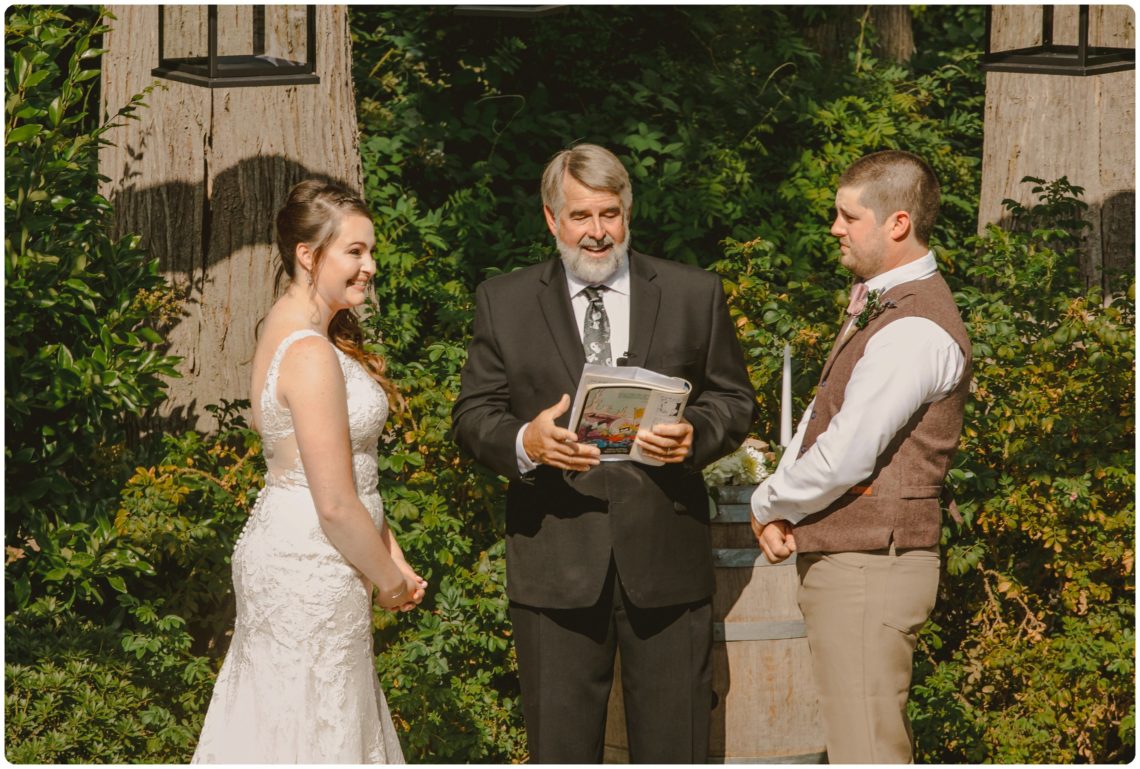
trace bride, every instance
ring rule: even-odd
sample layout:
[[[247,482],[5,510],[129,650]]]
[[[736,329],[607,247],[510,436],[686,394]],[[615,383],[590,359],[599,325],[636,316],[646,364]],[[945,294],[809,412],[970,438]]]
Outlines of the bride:
[[[351,309],[362,304],[375,269],[373,224],[364,203],[339,187],[310,179],[295,186],[277,217],[278,244],[289,287],[268,313],[253,361],[251,400],[255,426],[262,436],[267,467],[266,483],[236,544],[231,562],[238,613],[231,644],[220,672],[193,759],[194,763],[402,763],[403,755],[373,666],[371,598],[387,609],[411,610],[423,599],[427,584],[410,568],[385,521],[377,485],[377,443],[396,393],[384,375],[385,361],[363,349],[360,327]]]

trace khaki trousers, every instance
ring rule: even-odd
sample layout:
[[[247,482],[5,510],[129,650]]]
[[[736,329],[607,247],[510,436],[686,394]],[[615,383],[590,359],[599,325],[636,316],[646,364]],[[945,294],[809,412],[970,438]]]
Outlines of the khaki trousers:
[[[797,554],[797,566],[800,582],[798,601],[804,616],[815,681],[818,688],[829,763],[909,763],[913,761],[913,738],[906,712],[917,633],[932,612],[936,597],[940,565],[938,548],[896,550],[891,549],[859,552]]]

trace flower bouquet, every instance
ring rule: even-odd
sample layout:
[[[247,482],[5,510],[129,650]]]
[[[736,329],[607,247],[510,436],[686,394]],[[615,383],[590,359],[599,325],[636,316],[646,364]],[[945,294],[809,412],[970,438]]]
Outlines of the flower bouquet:
[[[747,438],[740,448],[707,466],[702,472],[706,485],[710,488],[738,485],[757,485],[770,475],[768,463],[771,456],[767,453],[768,444],[756,438]]]

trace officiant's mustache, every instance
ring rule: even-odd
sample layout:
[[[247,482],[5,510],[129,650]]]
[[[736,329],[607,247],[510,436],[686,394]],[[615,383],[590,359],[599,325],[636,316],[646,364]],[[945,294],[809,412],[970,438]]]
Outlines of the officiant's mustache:
[[[615,245],[615,240],[608,234],[600,238],[596,238],[586,235],[581,238],[578,244],[580,246],[589,246],[595,248],[600,248],[611,245]]]

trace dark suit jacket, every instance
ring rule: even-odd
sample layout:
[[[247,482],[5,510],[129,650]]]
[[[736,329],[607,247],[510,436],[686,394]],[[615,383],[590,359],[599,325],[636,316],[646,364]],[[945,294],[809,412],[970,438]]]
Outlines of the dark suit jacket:
[[[604,463],[584,473],[568,473],[544,465],[520,478],[514,446],[519,429],[566,393],[573,396],[585,361],[561,261],[556,259],[486,280],[477,290],[473,336],[462,375],[461,393],[453,409],[453,431],[459,444],[481,462],[511,480],[506,504],[508,596],[519,603],[546,608],[573,608],[594,605],[601,593],[612,553],[625,590],[636,606],[654,607],[699,601],[713,593],[713,576],[708,528],[708,501],[699,469],[736,448],[746,435],[756,414],[756,402],[718,277],[707,271],[630,251],[630,363],[690,381],[693,387],[684,415],[694,426],[693,448],[684,464],[653,467],[629,461]],[[568,413],[557,421],[566,426]]]

